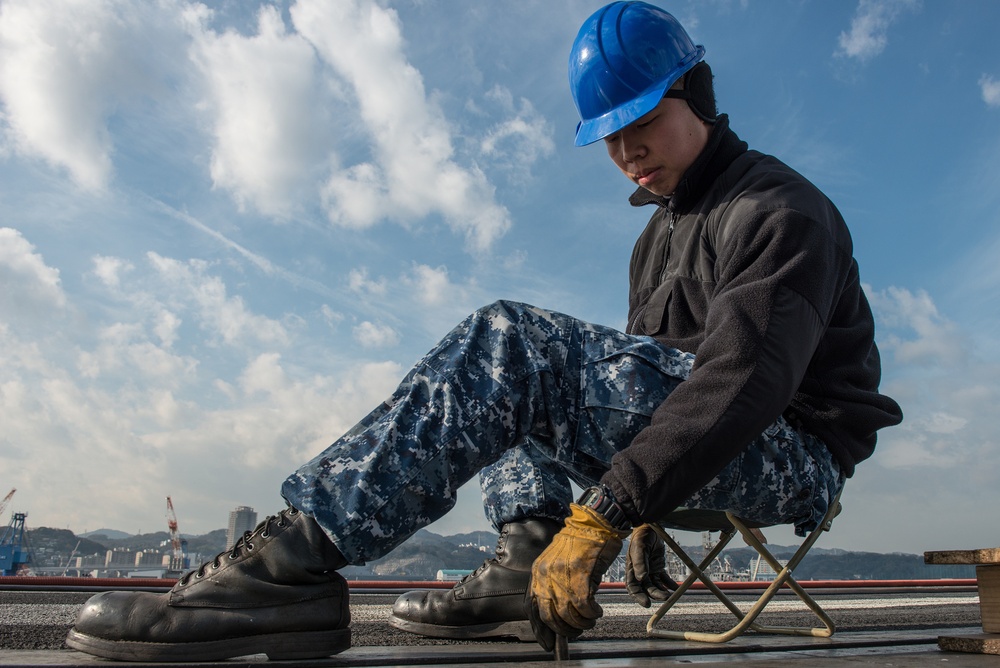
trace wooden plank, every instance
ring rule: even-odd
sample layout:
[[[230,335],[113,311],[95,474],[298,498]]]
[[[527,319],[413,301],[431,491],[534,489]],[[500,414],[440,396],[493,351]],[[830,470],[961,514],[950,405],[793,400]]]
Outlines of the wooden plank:
[[[929,551],[924,553],[925,563],[938,565],[955,564],[967,565],[972,564],[1000,564],[1000,548],[982,548],[984,549],[940,551]]]
[[[1000,633],[1000,565],[978,565],[976,569],[979,593],[982,624],[985,633]]]
[[[977,634],[979,635],[961,636],[940,636],[938,639],[938,644],[941,649],[947,651],[986,654],[1000,654],[1000,634]]]

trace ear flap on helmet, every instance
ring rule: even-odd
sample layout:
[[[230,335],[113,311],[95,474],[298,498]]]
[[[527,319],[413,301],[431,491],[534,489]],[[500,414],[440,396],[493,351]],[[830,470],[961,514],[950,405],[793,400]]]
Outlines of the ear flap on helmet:
[[[689,92],[688,104],[696,115],[703,120],[710,123],[714,123],[718,114],[715,97],[712,72],[710,67],[705,61],[701,61],[685,74],[684,89]]]

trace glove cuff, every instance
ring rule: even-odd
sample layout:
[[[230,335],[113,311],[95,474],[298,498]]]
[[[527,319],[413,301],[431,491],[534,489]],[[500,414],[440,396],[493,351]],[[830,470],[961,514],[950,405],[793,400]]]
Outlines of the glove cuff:
[[[582,507],[591,509],[604,518],[609,525],[617,532],[631,532],[632,526],[625,512],[608,487],[604,485],[596,485],[585,490],[577,502]]]
[[[604,516],[591,508],[580,506],[572,502],[570,506],[571,514],[566,520],[566,525],[561,533],[566,533],[591,540],[617,542],[620,549],[623,540],[629,535],[630,531],[617,529],[610,524]]]

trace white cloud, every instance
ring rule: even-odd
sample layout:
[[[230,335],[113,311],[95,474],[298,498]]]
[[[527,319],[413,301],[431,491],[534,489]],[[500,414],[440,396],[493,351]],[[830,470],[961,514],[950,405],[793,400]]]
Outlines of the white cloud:
[[[0,5],[0,129],[7,138],[0,151],[34,157],[66,171],[80,187],[104,191],[115,174],[116,142],[131,140],[123,134],[138,126],[162,129],[151,116],[194,126],[188,115],[199,111],[208,122],[211,178],[216,188],[230,193],[238,205],[281,220],[301,220],[300,213],[321,206],[332,223],[362,230],[385,220],[408,227],[416,220],[439,219],[464,238],[470,250],[485,251],[511,227],[509,211],[495,200],[495,188],[478,164],[461,164],[455,156],[452,125],[424,89],[423,76],[406,58],[401,24],[395,11],[370,0],[345,0],[336,4],[302,0],[290,7],[294,30],[285,24],[280,10],[267,4],[257,12],[254,34],[246,36],[233,29],[215,30],[215,13],[203,5],[171,0],[154,3],[131,3],[126,0],[8,1]],[[487,154],[502,166],[506,159],[524,169],[547,147],[542,120],[524,100],[514,118],[496,127],[487,139]],[[197,137],[192,140],[183,159],[199,161]],[[340,165],[339,145],[354,149],[348,164]],[[176,138],[142,136],[151,144]],[[195,94],[203,101],[195,109]]]
[[[4,351],[0,364],[4,381],[0,387],[0,421],[4,426],[5,447],[0,449],[0,468],[19,490],[19,495],[34,518],[47,517],[58,526],[65,526],[58,518],[78,515],[76,509],[91,504],[111,511],[117,504],[126,509],[144,496],[147,485],[159,479],[157,470],[161,460],[137,439],[132,431],[135,424],[142,421],[138,408],[147,409],[148,404],[136,389],[136,382],[117,384],[113,391],[103,390],[61,365],[61,350],[67,343],[59,338],[28,343],[0,327],[0,344]],[[111,485],[107,484],[109,470],[127,472]]]
[[[323,59],[351,84],[360,108],[360,115],[371,143],[371,159],[333,173],[324,190],[324,200],[332,223],[354,227],[367,227],[385,218],[399,222],[438,214],[476,250],[487,250],[510,226],[509,212],[494,200],[494,189],[478,166],[461,166],[454,160],[451,130],[440,109],[427,96],[420,72],[409,63],[405,55],[401,24],[395,11],[383,8],[370,0],[346,1],[333,3],[301,0],[290,9],[296,29],[314,46]]]
[[[249,395],[259,392],[268,393],[278,390],[287,384],[286,376],[280,365],[280,355],[276,353],[267,353],[259,356],[253,360],[240,377],[240,385],[244,392]]]
[[[330,120],[326,111],[332,104],[320,94],[330,89],[317,76],[317,61],[312,47],[300,35],[288,33],[277,8],[266,6],[259,10],[256,36],[245,37],[232,30],[218,34],[204,27],[210,17],[202,14],[192,27],[193,43],[192,58],[206,79],[207,105],[213,113],[213,133],[215,141],[211,164],[211,175],[216,186],[230,191],[241,206],[250,204],[266,215],[287,217],[310,191],[314,197],[318,168],[332,158],[328,127]]]
[[[399,343],[400,339],[399,333],[389,326],[385,325],[376,324],[369,321],[365,321],[354,327],[353,331],[354,339],[362,346],[366,348],[383,348],[393,346]]]
[[[876,455],[880,466],[893,470],[935,468],[936,486],[946,487],[955,483],[952,477],[966,475],[970,468],[981,467],[996,471],[996,434],[1000,428],[994,408],[1000,398],[996,384],[997,362],[989,357],[994,352],[977,350],[958,326],[942,315],[928,292],[895,288],[876,292],[867,287],[879,330],[879,346],[883,351],[884,392],[898,401],[904,412],[904,422],[881,435]],[[956,471],[954,475],[945,475],[944,470]],[[994,476],[983,471],[976,475]]]
[[[204,261],[192,260],[186,263],[149,252],[147,258],[160,277],[174,287],[180,305],[190,306],[195,312],[202,327],[221,338],[224,343],[231,344],[248,340],[283,345],[288,342],[288,333],[281,323],[250,311],[241,296],[229,297],[225,283],[218,277],[207,275],[208,266]]]
[[[336,330],[340,323],[344,318],[343,314],[340,313],[331,308],[329,305],[323,304],[320,309],[320,313],[323,319],[330,328]]]
[[[521,98],[516,107],[512,95],[508,89],[497,85],[487,95],[487,99],[511,117],[491,127],[481,143],[481,149],[484,154],[498,161],[498,166],[512,172],[516,181],[527,181],[531,175],[531,168],[540,158],[551,156],[555,151],[555,144],[552,138],[552,128],[545,118],[536,111],[529,100]]]
[[[134,265],[127,261],[116,257],[95,256],[93,259],[94,268],[93,272],[104,285],[110,288],[118,288],[121,283],[121,274],[134,270]]]
[[[879,327],[879,345],[882,350],[892,352],[899,362],[908,365],[937,366],[944,362],[954,362],[964,356],[963,337],[954,323],[940,314],[932,298],[926,291],[920,290],[915,293],[903,288],[891,287],[883,291],[874,291],[868,286],[866,290],[876,315],[876,321]],[[889,330],[885,335],[882,328]]]
[[[269,353],[250,360],[237,380],[238,390],[231,390],[233,406],[193,412],[183,423],[175,424],[171,429],[145,435],[144,439],[161,451],[176,453],[166,465],[168,473],[185,476],[188,495],[202,489],[222,515],[226,496],[262,499],[277,506],[279,486],[284,477],[332,442],[387,396],[399,380],[399,367],[391,363],[371,363],[348,369],[336,376],[317,375],[304,378],[290,372],[279,355]],[[198,457],[202,465],[196,470],[185,470],[187,457]],[[239,476],[232,476],[234,461],[238,462]],[[252,487],[239,490],[248,483]]]
[[[89,355],[129,366],[122,379],[102,388],[95,378],[73,373],[52,362],[52,349],[62,344],[19,340],[0,322],[0,421],[4,426],[0,466],[30,512],[35,526],[70,526],[79,532],[94,528],[93,519],[133,531],[162,529],[147,522],[162,515],[163,496],[173,495],[186,531],[201,532],[220,527],[228,510],[238,503],[260,504],[265,512],[278,507],[278,488],[283,477],[335,439],[389,394],[401,375],[398,365],[388,362],[355,365],[333,375],[296,371],[276,353],[263,352],[251,357],[240,371],[203,386],[195,370],[212,359],[212,351],[201,351],[202,358],[185,360],[195,365],[149,374],[138,368],[141,357],[147,372],[168,354],[145,338],[140,323],[120,323],[104,327],[101,343]]]
[[[153,331],[164,347],[170,348],[178,338],[178,331],[182,322],[180,318],[173,313],[165,309],[161,309],[155,317],[155,321],[153,327]]]
[[[360,365],[350,361],[331,372],[330,360],[313,350],[298,361],[287,360],[260,331],[279,326],[230,294],[206,262],[173,260],[150,253],[149,263],[137,266],[114,256],[95,256],[92,272],[98,278],[88,299],[105,303],[87,314],[94,326],[88,332],[60,326],[48,328],[46,337],[19,334],[0,318],[0,424],[4,424],[0,465],[31,514],[33,526],[70,526],[79,531],[96,528],[93,519],[133,531],[163,529],[148,520],[162,516],[163,497],[172,494],[187,531],[201,532],[220,527],[228,510],[238,503],[260,504],[265,512],[279,506],[278,489],[284,476],[332,441],[389,394],[401,375],[397,363],[386,361]],[[41,285],[43,302],[51,313],[53,294],[68,300],[59,286],[58,275],[16,230],[1,230],[0,235],[0,268],[15,277],[18,286]],[[182,316],[206,328],[207,334],[181,339]],[[219,330],[224,319],[239,323],[235,333]],[[223,354],[243,364],[218,364]],[[374,328],[385,339],[392,330]],[[290,341],[300,330],[283,333]],[[218,320],[206,322],[214,310]]]
[[[93,352],[81,351],[77,366],[86,377],[95,378],[108,373],[122,373],[128,377],[155,378],[175,388],[183,379],[192,377],[198,364],[193,358],[179,355],[171,351],[169,344],[153,342],[148,336],[145,327],[140,323],[114,323],[103,328],[99,335],[99,345]]]
[[[861,61],[866,61],[880,54],[888,44],[888,30],[904,11],[915,11],[920,5],[919,0],[860,0],[849,32],[842,32],[839,37],[837,55],[855,58]]]
[[[63,2],[51,0],[6,0],[0,7],[0,99],[5,107],[6,131],[17,153],[39,157],[57,167],[66,169],[77,184],[93,191],[103,189],[112,175],[114,145],[107,126],[108,118],[124,104],[149,90],[163,78],[162,72],[174,58],[158,59],[162,44],[180,32],[167,1],[159,5],[103,0],[74,0]]]
[[[924,427],[928,432],[942,434],[949,434],[958,432],[968,424],[967,419],[940,411],[936,411],[924,417],[923,418]]]
[[[464,298],[463,291],[450,281],[447,268],[443,266],[435,268],[426,265],[414,264],[411,275],[404,280],[415,290],[419,301],[426,305],[439,305],[451,302],[461,302]]]
[[[972,343],[973,337],[942,315],[928,293],[894,288],[876,292],[867,287],[875,311],[880,347],[889,354],[883,355],[881,391],[899,402],[905,416],[901,425],[880,431],[874,457],[858,466],[858,474],[847,484],[846,505],[867,510],[861,515],[846,513],[841,525],[845,540],[879,545],[879,527],[899,525],[901,534],[916,533],[916,539],[901,541],[903,549],[912,550],[977,547],[977,530],[953,518],[977,514],[978,508],[995,504],[1000,472],[1000,415],[996,410],[1000,395],[996,379],[1000,371],[995,350],[985,350]],[[913,520],[900,519],[898,509],[902,504],[913,510]]]
[[[352,270],[349,273],[348,282],[350,290],[356,293],[383,296],[386,294],[388,286],[387,281],[383,276],[376,280],[368,279],[368,269],[362,266],[361,268]]]
[[[1000,82],[989,75],[983,74],[979,81],[979,85],[981,89],[983,99],[989,107],[1000,107]]]
[[[8,321],[13,321],[18,317],[27,317],[33,320],[44,319],[52,308],[62,308],[66,306],[67,300],[61,285],[59,270],[48,266],[40,254],[36,253],[33,245],[26,240],[18,230],[11,228],[0,228],[0,303],[0,311]]]
[[[448,268],[443,265],[434,267],[413,261],[408,270],[390,280],[385,277],[370,278],[367,268],[363,267],[349,271],[348,282],[349,289],[363,299],[362,308],[378,314],[380,318],[400,319],[406,322],[408,334],[412,335],[419,331],[430,340],[435,340],[443,334],[442,327],[451,326],[467,315],[474,306],[472,301],[482,299],[474,277],[460,283],[453,280]],[[388,325],[364,322],[353,329],[355,340],[368,348],[395,346],[402,339],[397,331]]]

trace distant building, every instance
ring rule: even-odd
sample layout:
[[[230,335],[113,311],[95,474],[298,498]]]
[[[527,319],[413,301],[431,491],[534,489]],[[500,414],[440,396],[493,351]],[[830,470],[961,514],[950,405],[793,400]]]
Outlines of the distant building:
[[[161,566],[165,556],[159,551],[150,550],[148,551],[140,551],[136,552],[134,563],[134,566],[138,567],[149,566]]]
[[[463,570],[459,569],[439,569],[436,574],[436,581],[459,581],[471,572],[470,570],[466,569]]]
[[[117,549],[107,550],[104,565],[109,568],[125,566],[134,567],[136,560],[136,552],[125,548],[115,548]]]
[[[752,581],[772,581],[777,577],[777,573],[768,563],[758,556],[750,561],[749,566],[749,579]],[[778,559],[778,564],[784,568],[787,564],[788,560]]]
[[[239,506],[230,513],[227,534],[227,541],[226,550],[231,549],[239,538],[247,531],[253,530],[257,524],[257,514],[251,507],[245,506]]]
[[[76,556],[70,565],[72,567],[77,569],[102,567],[106,565],[105,557],[98,555]]]

